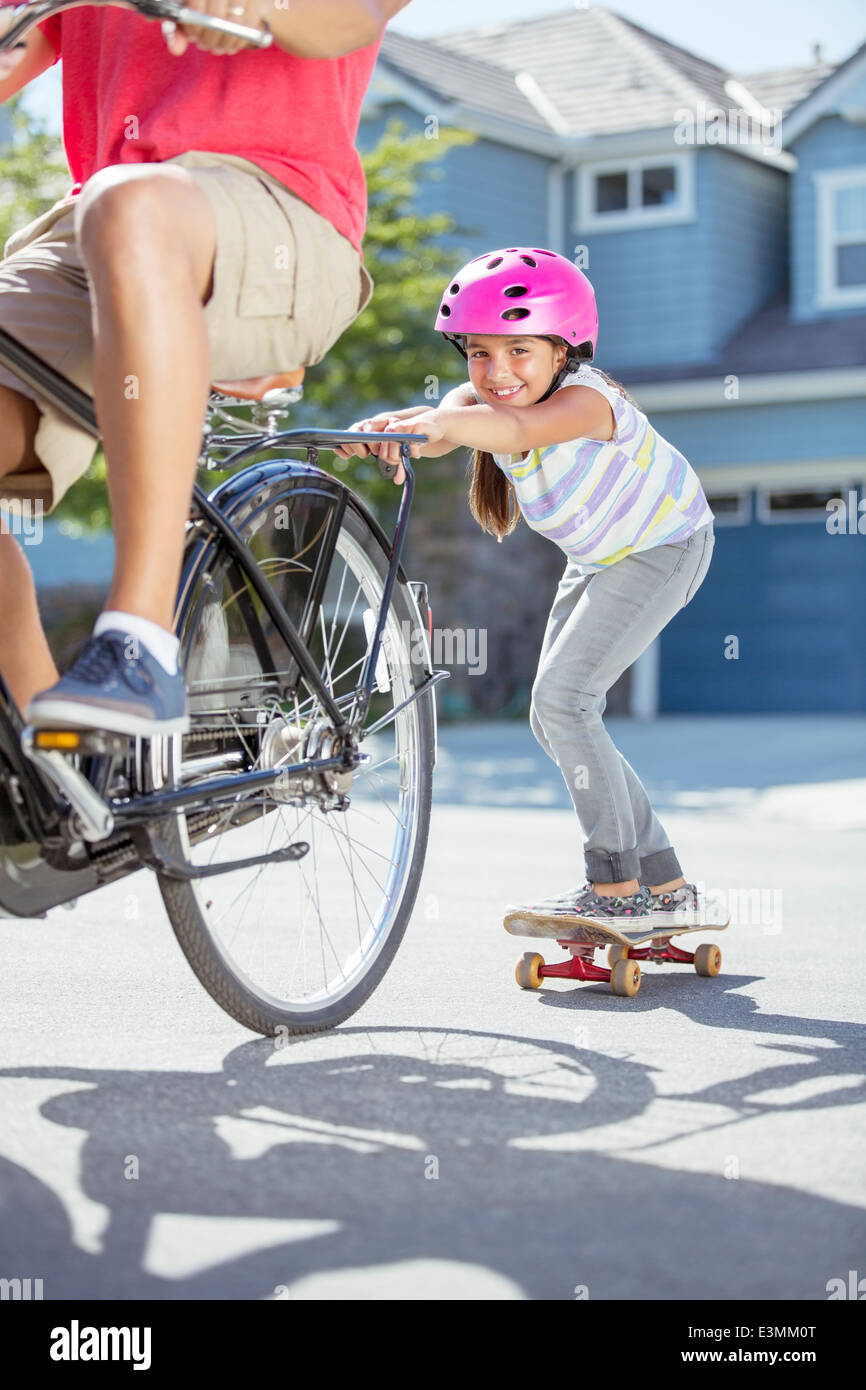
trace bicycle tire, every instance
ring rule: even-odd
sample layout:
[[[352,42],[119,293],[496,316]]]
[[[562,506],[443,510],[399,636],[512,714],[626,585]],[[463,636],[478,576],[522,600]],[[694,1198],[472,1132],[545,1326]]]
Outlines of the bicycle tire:
[[[264,1035],[313,1033],[331,1029],[355,1013],[377,988],[391,964],[403,938],[415,904],[423,870],[429,830],[435,739],[433,691],[413,701],[419,746],[417,804],[412,852],[401,885],[399,905],[367,967],[348,992],[318,1008],[299,1011],[260,989],[237,967],[209,926],[197,884],[158,875],[159,888],[175,935],[189,964],[204,989],[225,1012],[250,1030]],[[248,470],[250,487],[260,478],[263,485],[253,494],[259,504],[274,507],[283,499],[297,502],[298,489],[313,488],[317,497],[344,498],[343,524],[383,582],[389,565],[385,540],[377,525],[355,495],[324,471],[291,462],[282,472],[272,464],[261,470]],[[194,597],[211,568],[224,562],[224,548],[193,539],[185,586],[187,607],[180,612],[178,627],[183,662],[194,643],[195,629],[188,619],[195,606]],[[419,614],[402,572],[393,588],[391,610],[402,634],[416,636]],[[190,846],[185,815],[167,819],[155,834],[162,850],[176,859],[187,860]],[[244,516],[255,515],[249,504],[250,491],[239,474],[227,489],[226,514],[243,534]],[[403,654],[416,689],[429,675],[424,661],[419,659],[420,644],[412,639]]]

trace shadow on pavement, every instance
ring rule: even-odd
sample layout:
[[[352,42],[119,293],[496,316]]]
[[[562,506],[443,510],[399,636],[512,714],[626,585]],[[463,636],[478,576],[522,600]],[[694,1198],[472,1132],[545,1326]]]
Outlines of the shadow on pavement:
[[[788,1188],[721,1175],[736,1120],[756,1114],[752,1092],[791,1080],[791,1070],[766,1070],[677,1100],[731,1106],[736,1113],[719,1142],[719,1176],[660,1167],[607,1151],[611,1127],[633,1125],[656,1098],[652,1067],[553,1042],[468,1031],[388,1028],[345,1030],[279,1048],[255,1039],[229,1052],[220,1073],[29,1067],[0,1069],[0,1077],[80,1082],[81,1088],[41,1101],[40,1114],[53,1124],[84,1132],[79,1188],[109,1211],[99,1253],[89,1253],[75,1237],[75,1216],[41,1180],[5,1159],[0,1167],[3,1276],[43,1278],[45,1298],[233,1299],[379,1297],[390,1279],[394,1297],[574,1299],[584,1287],[590,1298],[824,1299],[826,1282],[855,1267],[862,1252],[858,1209]],[[810,1035],[844,1043],[854,1030],[812,1020]],[[692,995],[681,984],[665,1001],[688,1012]],[[286,1230],[241,1224],[263,1220],[315,1224]],[[815,1055],[817,1068],[840,1063],[842,1048]],[[604,1008],[607,1001],[583,989],[580,1004]],[[137,1157],[139,1177],[124,1177],[130,1156]],[[568,995],[542,1001],[568,1008]],[[709,1021],[704,994],[699,1022]],[[592,1149],[594,1130],[606,1134]]]

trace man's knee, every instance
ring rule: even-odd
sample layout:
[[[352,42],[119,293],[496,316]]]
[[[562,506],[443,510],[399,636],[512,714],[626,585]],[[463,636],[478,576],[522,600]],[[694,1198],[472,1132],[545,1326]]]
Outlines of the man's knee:
[[[92,276],[102,272],[121,272],[118,278],[133,276],[136,266],[157,261],[164,272],[173,264],[188,269],[203,299],[209,287],[216,244],[216,226],[214,212],[208,197],[185,170],[135,166],[111,166],[91,176],[81,194],[75,211],[75,230],[84,260]]]

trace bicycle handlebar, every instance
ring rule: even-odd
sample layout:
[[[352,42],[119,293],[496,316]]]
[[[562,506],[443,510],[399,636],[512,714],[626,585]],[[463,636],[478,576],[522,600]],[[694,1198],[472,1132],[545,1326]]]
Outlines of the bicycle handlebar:
[[[31,0],[13,8],[17,17],[8,30],[0,39],[0,52],[11,48],[39,22],[65,10],[86,5],[111,5],[134,10],[149,18],[162,20],[164,25],[168,23],[211,29],[246,41],[252,46],[265,48],[273,44],[273,35],[267,28],[260,29],[217,18],[179,4],[174,0]]]

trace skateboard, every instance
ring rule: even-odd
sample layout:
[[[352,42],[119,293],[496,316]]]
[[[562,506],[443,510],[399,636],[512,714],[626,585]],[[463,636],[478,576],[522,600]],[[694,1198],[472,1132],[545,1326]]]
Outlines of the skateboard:
[[[560,946],[569,952],[571,959],[548,965],[540,954],[526,951],[515,968],[517,984],[524,989],[538,989],[543,979],[554,977],[576,980],[609,982],[613,993],[622,996],[634,996],[640,987],[641,977],[639,961],[691,963],[699,975],[712,978],[720,974],[722,958],[719,946],[704,942],[692,953],[672,945],[672,937],[703,931],[726,929],[729,920],[693,925],[654,926],[651,930],[624,930],[578,916],[523,910],[510,912],[504,920],[505,930],[515,936],[555,938]],[[608,947],[608,968],[595,965],[593,959],[595,949]]]

